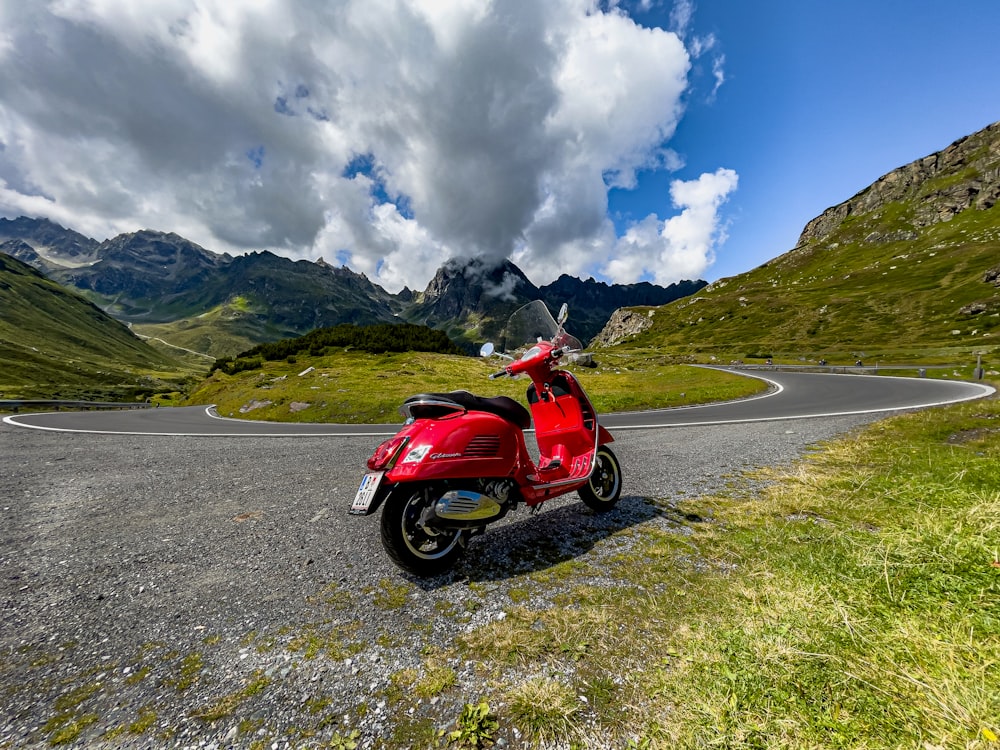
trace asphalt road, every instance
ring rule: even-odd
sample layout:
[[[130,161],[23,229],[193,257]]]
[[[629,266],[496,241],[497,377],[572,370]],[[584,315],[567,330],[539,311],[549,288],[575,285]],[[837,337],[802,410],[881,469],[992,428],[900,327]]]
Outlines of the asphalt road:
[[[772,383],[769,392],[756,398],[710,405],[608,415],[601,415],[601,423],[611,429],[633,429],[655,427],[672,427],[872,414],[938,405],[982,397],[993,391],[987,386],[957,381],[877,376],[802,373],[774,371],[760,377]],[[4,421],[12,425],[46,430],[141,435],[291,436],[356,436],[393,434],[399,425],[343,425],[308,423],[279,423],[221,418],[209,407],[192,407],[111,411],[51,412],[6,417]]]

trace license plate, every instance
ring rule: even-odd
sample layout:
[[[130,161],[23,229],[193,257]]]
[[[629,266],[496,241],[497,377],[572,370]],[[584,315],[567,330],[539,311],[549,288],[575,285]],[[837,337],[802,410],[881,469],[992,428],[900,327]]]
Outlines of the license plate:
[[[379,471],[365,474],[361,481],[360,485],[350,509],[350,514],[367,514],[369,508],[381,483],[384,472]]]

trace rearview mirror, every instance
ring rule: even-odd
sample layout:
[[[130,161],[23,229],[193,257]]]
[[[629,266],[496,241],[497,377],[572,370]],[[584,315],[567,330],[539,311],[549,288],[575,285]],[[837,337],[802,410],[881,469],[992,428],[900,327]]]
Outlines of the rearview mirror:
[[[495,350],[494,344],[492,342],[488,342],[483,344],[479,352],[479,355],[484,358],[491,356]]]
[[[557,319],[557,324],[562,325],[568,318],[568,303],[563,303],[559,311]]]

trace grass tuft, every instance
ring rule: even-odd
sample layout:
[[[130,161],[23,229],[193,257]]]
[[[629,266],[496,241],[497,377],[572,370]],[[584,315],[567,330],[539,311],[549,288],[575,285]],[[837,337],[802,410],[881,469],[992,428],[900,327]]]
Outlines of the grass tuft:
[[[537,677],[528,680],[515,687],[507,696],[508,704],[507,712],[512,720],[533,739],[543,742],[570,737],[577,727],[577,717],[580,712],[582,704],[578,696],[572,688],[557,680],[543,677]]]
[[[191,717],[210,723],[231,716],[236,709],[244,702],[256,696],[265,690],[272,680],[261,672],[257,672],[250,678],[245,686],[234,692],[221,697],[212,703],[189,712]]]

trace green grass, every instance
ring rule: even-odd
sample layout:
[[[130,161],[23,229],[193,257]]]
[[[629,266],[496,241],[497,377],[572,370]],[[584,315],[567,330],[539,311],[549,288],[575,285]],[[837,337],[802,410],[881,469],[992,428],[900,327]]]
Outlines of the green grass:
[[[518,730],[540,741],[557,726],[554,739],[584,747],[599,740],[618,747],[681,748],[882,748],[995,747],[1000,728],[1000,410],[1000,400],[994,398],[887,420],[822,448],[792,468],[761,473],[768,487],[662,506],[675,528],[643,527],[630,550],[616,555],[605,572],[614,584],[595,587],[587,569],[561,582],[571,588],[561,604],[539,611],[513,607],[504,618],[462,637],[462,657],[484,661],[484,669],[510,675],[544,672],[564,675],[559,686],[537,679],[528,693],[545,688],[587,698],[574,704],[553,700],[547,709],[564,711],[544,725],[523,684],[512,676],[496,685],[508,700],[497,709],[502,731]]]
[[[262,369],[228,375],[217,371],[191,394],[189,403],[214,403],[221,415],[265,420],[348,423],[391,423],[400,421],[398,406],[409,396],[420,392],[464,389],[485,395],[509,395],[523,402],[528,380],[503,378],[491,381],[486,377],[501,368],[501,361],[422,353],[385,354],[378,355],[349,351],[315,358],[297,357],[295,362],[265,362]],[[655,356],[635,357],[619,353],[601,354],[598,368],[573,367],[599,412],[622,411],[727,400],[757,393],[766,387],[759,381],[709,369],[675,365],[668,359]],[[246,407],[255,404],[262,405],[246,411]],[[309,366],[315,369],[300,376]]]
[[[153,323],[133,324],[133,331],[152,340],[162,340],[176,354],[178,347],[200,353],[215,358],[228,357],[249,349],[263,341],[271,341],[295,335],[294,331],[267,323],[267,309],[253,305],[246,297],[238,296],[195,317],[187,317],[165,323]],[[209,367],[213,361],[207,360]]]
[[[405,669],[392,675],[391,680],[398,693],[397,700],[402,700],[404,695],[426,700],[439,695],[457,684],[457,679],[454,669],[431,658],[424,663],[420,669]]]

